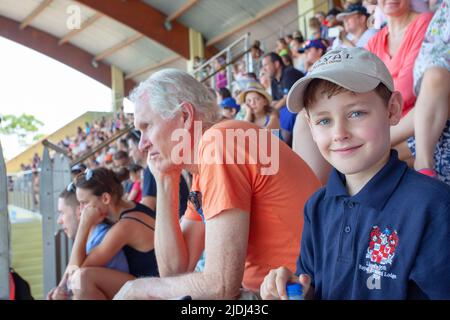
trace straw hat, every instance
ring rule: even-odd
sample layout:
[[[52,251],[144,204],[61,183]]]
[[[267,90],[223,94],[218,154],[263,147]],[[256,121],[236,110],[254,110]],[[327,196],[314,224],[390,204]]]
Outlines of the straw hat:
[[[237,98],[237,102],[241,105],[245,102],[245,98],[247,93],[252,92],[256,92],[263,96],[267,99],[269,104],[271,104],[272,100],[271,96],[269,95],[262,85],[258,82],[254,81],[255,82],[249,82],[246,87],[239,95]]]

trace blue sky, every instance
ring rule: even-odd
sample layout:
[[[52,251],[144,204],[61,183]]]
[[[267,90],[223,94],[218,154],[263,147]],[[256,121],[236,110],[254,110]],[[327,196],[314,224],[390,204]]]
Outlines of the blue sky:
[[[111,111],[111,90],[102,84],[67,66],[42,54],[4,38],[0,37],[0,50],[1,54],[0,65],[1,74],[0,79],[0,114],[10,114],[19,115],[23,113],[31,114],[44,123],[39,132],[48,134],[56,130],[73,119],[87,111]],[[9,160],[24,149],[18,145],[16,138],[0,136],[5,158]],[[125,112],[132,112],[132,105],[126,101],[125,106]]]

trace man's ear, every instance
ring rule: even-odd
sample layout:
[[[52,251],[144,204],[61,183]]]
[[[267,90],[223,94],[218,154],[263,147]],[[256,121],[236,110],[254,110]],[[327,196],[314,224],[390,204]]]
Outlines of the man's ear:
[[[389,121],[390,125],[393,126],[398,124],[400,120],[402,115],[402,111],[403,101],[401,94],[397,91],[394,91],[391,96],[388,103]]]
[[[183,128],[189,130],[192,126],[193,128],[194,116],[194,108],[191,103],[185,102],[181,104],[181,112],[183,124]]]

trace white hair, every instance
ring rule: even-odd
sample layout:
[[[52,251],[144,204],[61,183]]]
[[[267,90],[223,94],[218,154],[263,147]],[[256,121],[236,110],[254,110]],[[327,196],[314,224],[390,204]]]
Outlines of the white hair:
[[[221,111],[216,102],[216,98],[213,91],[209,89],[189,74],[183,71],[176,69],[163,69],[153,74],[146,80],[140,83],[132,92],[129,99],[136,105],[139,103],[147,104],[151,109],[165,119],[169,119],[173,117],[178,110],[180,110],[182,102],[190,103],[194,108],[196,112],[195,118],[207,122],[213,123],[218,121],[221,117]]]

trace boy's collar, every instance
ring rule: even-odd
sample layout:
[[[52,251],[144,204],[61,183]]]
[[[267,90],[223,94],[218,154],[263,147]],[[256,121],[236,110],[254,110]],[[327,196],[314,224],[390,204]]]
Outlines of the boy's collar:
[[[407,169],[407,164],[399,160],[397,151],[391,150],[389,161],[357,194],[352,197],[349,196],[345,185],[345,176],[333,168],[327,183],[325,197],[336,197],[343,196],[351,198],[354,201],[381,211],[387,201],[397,186],[400,180]]]

